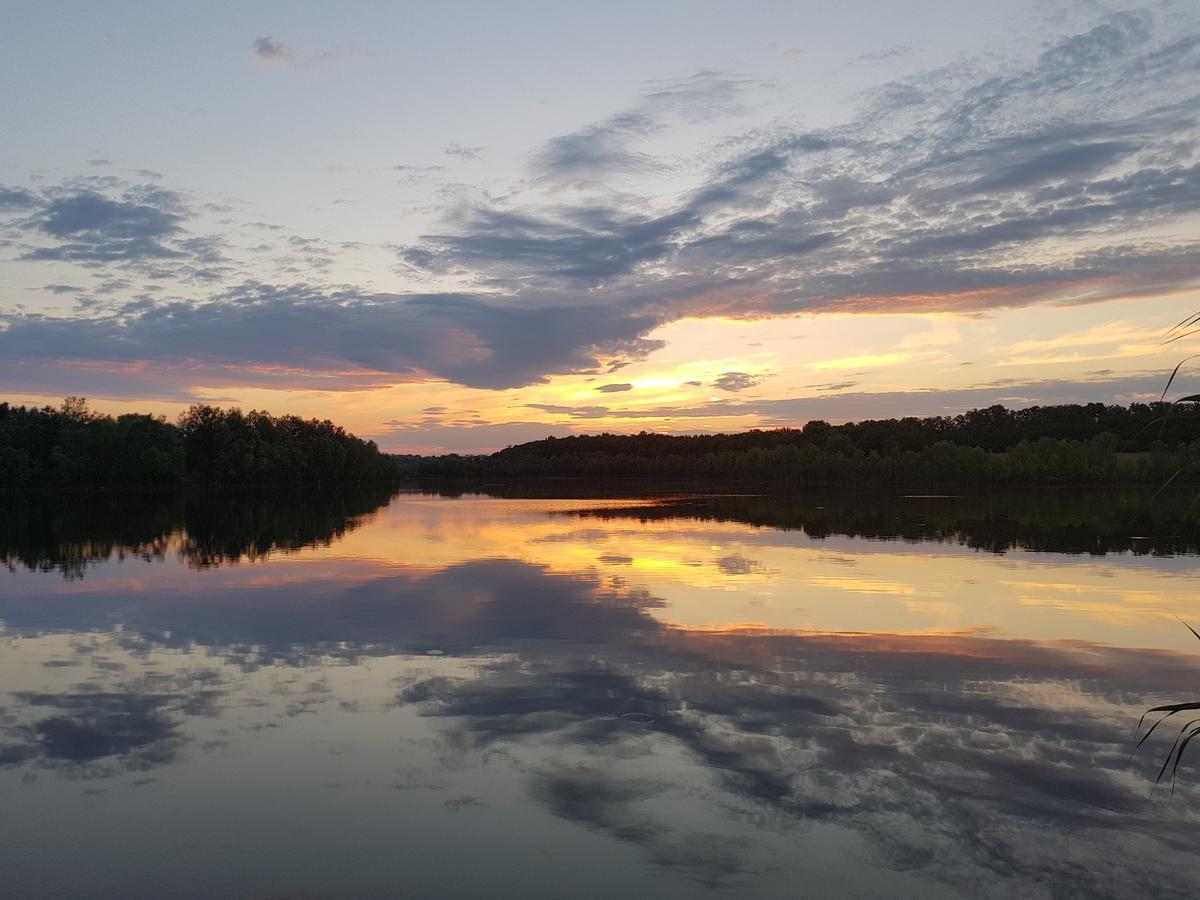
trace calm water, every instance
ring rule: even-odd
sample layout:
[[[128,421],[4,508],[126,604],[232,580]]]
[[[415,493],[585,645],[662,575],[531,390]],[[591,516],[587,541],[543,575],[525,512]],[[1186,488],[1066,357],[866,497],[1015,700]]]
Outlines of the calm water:
[[[1145,706],[1200,697],[1200,645],[1172,615],[1200,624],[1200,569],[1195,527],[1173,521],[1167,501],[1134,519],[1143,499],[1127,495],[809,500],[749,496],[547,499],[408,493],[185,501],[134,497],[7,504],[0,525],[0,793],[0,894],[7,897],[942,897],[1193,896],[1200,883],[1200,752],[1180,769],[1176,790],[1147,795],[1170,739],[1130,757],[1132,729]]]

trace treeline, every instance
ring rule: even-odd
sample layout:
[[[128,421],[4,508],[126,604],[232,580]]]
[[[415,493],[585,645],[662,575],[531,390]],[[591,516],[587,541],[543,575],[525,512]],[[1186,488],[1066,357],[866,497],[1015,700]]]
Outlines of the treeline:
[[[395,478],[396,465],[371,442],[362,440],[330,422],[199,405],[193,406],[174,423],[146,414],[126,414],[115,417],[92,412],[82,398],[68,398],[59,408],[0,405],[0,488],[130,486],[165,487],[187,482],[230,484],[324,484],[379,481]]]
[[[956,416],[875,420],[837,425],[815,420],[802,427],[717,435],[675,436],[657,434],[576,436],[538,441],[511,447],[490,456],[430,458],[413,467],[417,474],[462,477],[629,477],[753,481],[789,486],[878,486],[929,487],[946,485],[1075,484],[1200,480],[1200,404],[1151,403],[1122,406],[1098,404],[1054,406],[1012,410],[997,405]]]

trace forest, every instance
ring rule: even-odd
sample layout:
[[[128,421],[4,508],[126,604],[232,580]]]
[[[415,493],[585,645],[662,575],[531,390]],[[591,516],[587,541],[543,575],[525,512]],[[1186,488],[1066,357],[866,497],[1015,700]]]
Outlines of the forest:
[[[1200,404],[1154,403],[1039,406],[1015,410],[996,405],[953,416],[875,420],[837,425],[813,420],[802,427],[708,435],[676,436],[649,433],[551,438],[510,447],[489,456],[446,456],[404,461],[411,474],[443,477],[534,478],[554,476],[750,481],[789,487],[906,487],[1128,483],[1200,480]]]
[[[396,478],[396,464],[371,441],[363,441],[328,420],[308,420],[293,416],[275,417],[266,412],[193,405],[173,423],[147,414],[106,415],[91,411],[83,398],[70,397],[59,408],[0,405],[0,488],[128,486],[167,487],[183,484],[278,485],[323,485],[382,481]]]
[[[1013,410],[997,405],[953,416],[860,421],[838,425],[813,420],[802,427],[684,436],[649,433],[554,437],[510,447],[488,456],[391,456],[329,421],[195,404],[174,422],[146,414],[104,415],[91,410],[84,399],[71,397],[58,408],[0,405],[0,489],[52,487],[219,485],[324,485],[389,481],[404,476],[466,479],[633,478],[763,483],[778,487],[891,487],[919,489],[955,486],[1200,482],[1200,404],[1137,403],[1127,406],[1101,404],[1042,406]]]

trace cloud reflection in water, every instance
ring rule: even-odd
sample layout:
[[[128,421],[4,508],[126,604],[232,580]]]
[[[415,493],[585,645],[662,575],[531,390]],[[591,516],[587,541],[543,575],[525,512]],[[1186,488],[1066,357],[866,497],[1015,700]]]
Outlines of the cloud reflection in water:
[[[428,754],[400,783],[469,798],[443,807],[456,815],[547,815],[637,851],[653,870],[749,895],[829,863],[865,890],[1045,896],[1185,896],[1200,867],[1193,841],[1199,792],[1185,779],[1173,804],[1147,801],[1149,758],[1128,760],[1132,724],[1147,701],[1174,696],[1200,665],[1193,655],[1082,642],[1017,639],[985,634],[820,633],[749,627],[689,627],[663,618],[665,600],[639,585],[635,572],[615,579],[602,568],[569,570],[516,558],[480,558],[443,566],[330,564],[288,556],[229,578],[193,569],[178,592],[125,590],[105,573],[90,575],[85,589],[6,592],[0,603],[6,645],[27,647],[1,660],[0,773],[41,771],[111,781],[134,770],[183,771],[211,755],[213,728],[221,728],[226,747],[249,747],[263,725],[292,736],[339,715],[338,753],[381,753],[377,730],[399,720],[411,738],[385,750],[400,770],[408,753]],[[750,557],[721,551],[726,578],[745,579]],[[310,763],[292,776],[312,790],[329,766]],[[88,637],[106,642],[107,667],[95,665]],[[478,775],[506,802],[469,786]]]

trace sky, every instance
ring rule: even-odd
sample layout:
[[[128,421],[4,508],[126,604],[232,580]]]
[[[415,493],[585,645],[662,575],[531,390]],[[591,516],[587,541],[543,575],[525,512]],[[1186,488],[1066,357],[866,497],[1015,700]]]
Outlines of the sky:
[[[654,431],[700,433],[909,415],[953,415],[982,405],[1157,400],[1174,365],[1199,346],[1162,337],[1200,305],[1200,9],[1192,0],[1129,7],[1098,2],[663,2],[648,3],[71,3],[7,4],[0,60],[0,399],[40,405],[78,394],[102,411],[175,415],[197,402],[331,419],[395,452],[482,452],[553,434]],[[1188,367],[1173,388],[1193,393],[1200,383]]]

